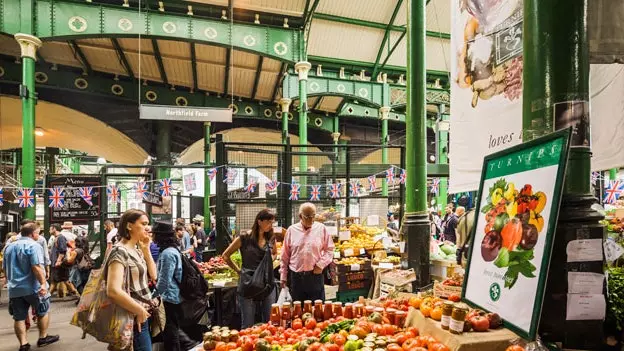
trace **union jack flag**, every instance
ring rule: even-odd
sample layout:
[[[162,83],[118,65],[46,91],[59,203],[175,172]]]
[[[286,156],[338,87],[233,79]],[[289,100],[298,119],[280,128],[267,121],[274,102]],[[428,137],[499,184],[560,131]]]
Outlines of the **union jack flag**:
[[[79,189],[79,194],[84,201],[90,206],[93,206],[92,195],[93,197],[93,187],[82,187],[80,188]]]
[[[64,206],[64,191],[62,188],[58,187],[54,187],[53,189],[48,189],[49,191],[49,207],[59,208]]]
[[[437,195],[439,191],[440,179],[438,178],[433,178],[432,180],[431,189],[431,193],[432,193]]]
[[[399,176],[399,183],[401,184],[405,184],[406,180],[406,175],[407,177],[406,170],[402,169]]]
[[[253,193],[255,190],[257,185],[255,181],[252,180],[245,188],[245,191],[248,193]]]
[[[137,198],[142,199],[146,192],[148,192],[148,186],[146,182],[144,181],[139,181],[138,183],[137,181],[136,190]]]
[[[289,200],[297,200],[299,199],[300,189],[300,185],[298,184],[292,184],[291,187],[290,193]]]
[[[596,171],[592,172],[591,177],[591,182],[592,184],[596,184],[600,177],[600,176],[599,172],[594,172]]]
[[[604,203],[611,204],[615,203],[616,201],[624,191],[624,182],[623,182],[619,180],[614,180],[616,181],[610,181],[608,186],[605,190],[605,194]]]
[[[350,194],[352,197],[356,197],[359,196],[359,191],[360,181],[358,180],[354,180],[350,182]]]
[[[235,169],[229,168],[228,168],[224,178],[223,182],[226,183],[230,185],[234,184],[236,176],[237,176],[237,172]]]
[[[120,202],[120,192],[117,186],[115,185],[108,185],[106,191],[108,199],[108,200],[114,202],[112,203],[116,203]]]
[[[215,178],[217,173],[217,169],[216,168],[212,168],[208,170],[208,175],[211,181]]]
[[[395,176],[393,167],[391,167],[385,171],[385,175],[387,183],[390,184],[394,184],[394,180]]]
[[[270,182],[265,183],[265,189],[268,191],[272,191],[276,190],[280,183],[279,181],[273,180],[268,181]]]
[[[375,191],[377,187],[376,182],[376,176],[374,175],[368,177],[369,186],[368,188],[369,192],[373,192]]]
[[[341,197],[341,188],[342,184],[340,183],[335,183],[330,185],[330,197],[334,199]]]
[[[0,188],[0,206],[3,206],[3,188]]]
[[[172,188],[171,179],[169,178],[164,178],[159,181],[160,188],[160,192],[161,196],[171,196],[171,192]]]
[[[320,191],[321,185],[311,185],[311,188],[312,190],[310,194],[310,201],[320,201]]]
[[[20,188],[17,192],[17,196],[19,203],[19,207],[22,208],[27,208],[34,207],[34,189],[30,188]]]

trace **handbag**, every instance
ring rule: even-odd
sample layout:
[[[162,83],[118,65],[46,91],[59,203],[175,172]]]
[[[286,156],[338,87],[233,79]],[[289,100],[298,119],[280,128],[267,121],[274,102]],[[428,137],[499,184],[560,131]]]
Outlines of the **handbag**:
[[[83,329],[83,340],[87,334],[91,335],[99,341],[107,343],[114,349],[125,349],[131,347],[133,342],[134,320],[135,316],[131,313],[119,306],[106,295],[106,274],[108,266],[108,257],[107,255],[103,268],[91,271],[89,279],[84,289],[75,312],[69,323]],[[125,265],[125,279],[123,288],[129,295],[129,270],[128,265]]]
[[[267,244],[265,254],[257,269],[254,270],[245,268],[241,269],[239,284],[239,292],[243,298],[257,300],[262,300],[268,296],[272,292],[274,287],[271,252],[272,248],[271,244]]]

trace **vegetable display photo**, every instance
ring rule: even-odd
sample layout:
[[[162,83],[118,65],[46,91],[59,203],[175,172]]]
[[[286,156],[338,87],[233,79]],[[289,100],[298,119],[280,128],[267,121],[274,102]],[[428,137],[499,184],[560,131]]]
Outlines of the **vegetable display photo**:
[[[477,206],[479,211],[476,218],[474,237],[468,260],[463,289],[464,299],[477,308],[500,315],[509,329],[530,340],[535,336],[544,292],[559,207],[569,140],[569,130],[564,130],[486,157],[484,163]]]

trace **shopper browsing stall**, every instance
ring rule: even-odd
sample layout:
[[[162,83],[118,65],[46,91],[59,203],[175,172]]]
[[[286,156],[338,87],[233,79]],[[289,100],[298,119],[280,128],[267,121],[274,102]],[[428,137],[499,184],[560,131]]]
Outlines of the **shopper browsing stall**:
[[[289,227],[284,240],[281,259],[281,283],[282,287],[288,286],[294,301],[325,299],[324,283],[322,271],[333,259],[334,244],[331,235],[327,233],[326,227],[321,223],[315,222],[316,208],[313,203],[303,203],[299,209],[300,222]]]

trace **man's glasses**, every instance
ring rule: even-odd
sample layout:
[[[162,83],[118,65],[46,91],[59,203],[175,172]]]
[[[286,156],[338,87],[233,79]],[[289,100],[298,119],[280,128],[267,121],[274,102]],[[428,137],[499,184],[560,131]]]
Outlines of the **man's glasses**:
[[[315,218],[316,214],[309,215],[301,214],[301,216],[302,218],[307,220],[311,220]]]

